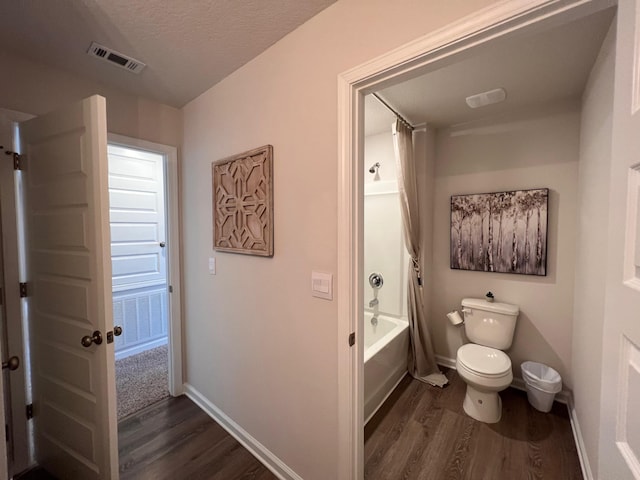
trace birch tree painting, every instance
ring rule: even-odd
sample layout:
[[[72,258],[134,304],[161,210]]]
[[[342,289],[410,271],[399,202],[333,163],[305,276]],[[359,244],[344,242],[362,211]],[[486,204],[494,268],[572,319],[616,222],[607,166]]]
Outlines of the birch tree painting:
[[[538,275],[546,276],[548,193],[548,189],[534,189],[506,192],[466,195],[455,195],[451,197],[451,209],[450,264],[452,269],[473,270],[492,272]]]

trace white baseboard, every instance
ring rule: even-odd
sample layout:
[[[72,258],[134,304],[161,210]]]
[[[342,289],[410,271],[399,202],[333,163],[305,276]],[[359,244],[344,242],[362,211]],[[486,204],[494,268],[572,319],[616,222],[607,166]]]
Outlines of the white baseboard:
[[[222,427],[277,477],[282,480],[304,480],[275,455],[234,421],[190,384],[186,383],[184,386],[184,394],[189,398]]]
[[[570,395],[568,399],[568,408],[570,417],[570,421],[576,445],[580,463],[584,480],[595,480],[590,466],[586,449],[579,424],[572,395]]]
[[[158,339],[128,348],[115,352],[115,359],[119,360],[144,352],[144,351],[159,347],[168,344],[168,337],[164,337],[159,339]]]
[[[557,394],[555,400],[566,405],[568,410],[571,426],[584,480],[595,480],[590,467],[585,447],[573,401],[573,396],[570,390],[564,389]],[[435,355],[438,364],[447,368],[456,369],[456,360],[439,355]],[[514,378],[510,387],[523,391],[527,391],[524,380],[520,378]]]
[[[437,364],[451,369],[456,370],[456,360],[436,354],[435,356]]]
[[[436,361],[439,365],[455,370],[456,370],[456,360],[446,357],[439,355],[435,355]],[[571,391],[564,389],[556,395],[555,400],[566,405],[569,405],[569,400],[571,397]],[[510,387],[519,390],[526,391],[525,382],[520,378],[514,378],[510,386]]]

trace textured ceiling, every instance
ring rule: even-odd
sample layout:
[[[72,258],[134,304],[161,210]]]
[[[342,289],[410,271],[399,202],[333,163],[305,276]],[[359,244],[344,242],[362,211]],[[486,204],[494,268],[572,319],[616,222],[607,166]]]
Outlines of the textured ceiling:
[[[0,5],[0,48],[98,81],[136,95],[154,99],[179,108],[205,91],[335,1],[331,0],[45,0],[1,0]],[[147,67],[140,75],[136,75],[85,54],[92,40],[146,63]]]
[[[426,123],[434,127],[441,127],[473,121],[488,116],[495,116],[534,105],[578,97],[582,94],[589,74],[597,56],[602,42],[613,19],[614,9],[607,9],[564,25],[533,34],[524,34],[515,38],[494,42],[488,47],[449,65],[416,78],[394,85],[377,93],[414,125]],[[368,97],[365,106],[365,135],[389,131],[393,117],[374,97]],[[469,108],[464,100],[468,96],[500,87],[506,89],[507,97],[505,102],[476,109]]]

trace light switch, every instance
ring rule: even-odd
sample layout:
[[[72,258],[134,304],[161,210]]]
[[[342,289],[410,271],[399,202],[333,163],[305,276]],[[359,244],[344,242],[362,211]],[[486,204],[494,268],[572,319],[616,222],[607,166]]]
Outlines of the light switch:
[[[215,275],[216,273],[216,260],[214,257],[210,257],[208,261],[209,274],[211,275]]]
[[[332,300],[332,274],[328,273],[318,272],[312,271],[311,286],[312,296],[325,299]]]

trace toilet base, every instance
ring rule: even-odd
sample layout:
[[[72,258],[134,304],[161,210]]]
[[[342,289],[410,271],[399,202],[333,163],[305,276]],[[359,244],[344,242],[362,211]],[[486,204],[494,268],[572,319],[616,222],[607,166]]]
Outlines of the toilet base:
[[[463,408],[466,414],[479,421],[486,423],[495,423],[500,422],[502,410],[502,404],[501,399],[496,391],[487,392],[480,391],[468,384],[463,404]]]

